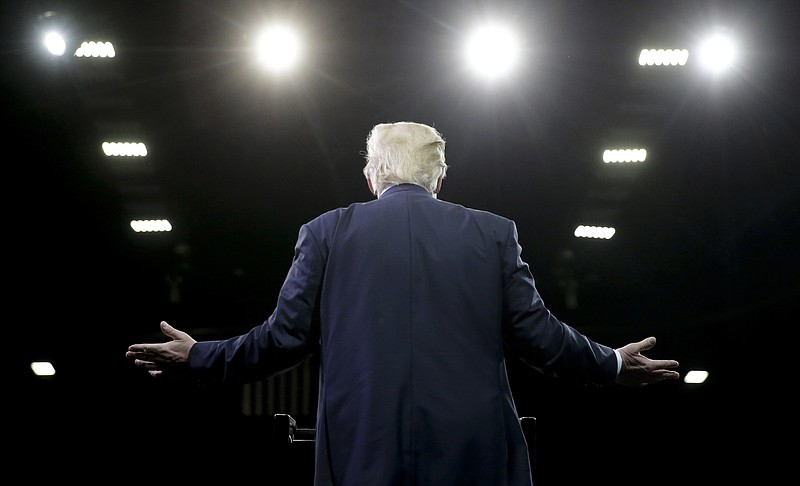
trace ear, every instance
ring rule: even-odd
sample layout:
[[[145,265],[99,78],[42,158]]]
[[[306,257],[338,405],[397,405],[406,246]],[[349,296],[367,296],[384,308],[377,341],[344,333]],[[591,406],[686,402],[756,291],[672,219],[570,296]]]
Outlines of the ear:
[[[370,191],[373,195],[377,196],[377,194],[375,188],[374,188],[371,180],[369,177],[365,176],[366,177],[368,186]]]
[[[437,181],[437,184],[435,189],[434,194],[438,194],[441,190],[443,182],[443,176],[440,176]]]

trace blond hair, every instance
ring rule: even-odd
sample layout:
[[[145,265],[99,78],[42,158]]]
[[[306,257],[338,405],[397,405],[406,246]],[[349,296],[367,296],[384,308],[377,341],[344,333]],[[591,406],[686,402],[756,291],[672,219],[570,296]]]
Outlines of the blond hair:
[[[439,178],[445,178],[448,165],[445,162],[445,140],[437,130],[430,126],[413,122],[397,122],[374,125],[367,139],[366,164],[363,171],[378,195],[389,186],[405,183],[416,184],[435,194]]]

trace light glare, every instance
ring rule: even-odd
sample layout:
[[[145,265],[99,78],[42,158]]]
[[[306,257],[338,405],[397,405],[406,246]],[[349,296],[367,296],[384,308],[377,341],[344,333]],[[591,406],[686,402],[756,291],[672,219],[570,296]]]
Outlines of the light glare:
[[[584,225],[578,225],[574,231],[574,237],[587,238],[608,239],[612,238],[616,230],[612,227],[604,227]]]
[[[300,57],[301,48],[299,39],[293,30],[284,26],[275,26],[265,29],[259,38],[256,48],[258,58],[265,68],[274,72],[284,72],[288,70],[296,64]]]
[[[87,42],[83,42],[79,48],[75,51],[74,56],[76,57],[111,58],[115,58],[115,51],[112,42],[101,42],[89,41]]]
[[[172,225],[167,219],[159,219],[157,220],[132,220],[130,223],[131,228],[136,232],[168,232],[172,230]]]
[[[106,156],[138,157],[142,157],[147,156],[147,149],[145,144],[140,142],[102,142],[102,150]]]
[[[710,37],[701,45],[698,55],[699,59],[703,66],[714,73],[718,73],[724,71],[733,65],[736,57],[736,48],[732,40],[728,37],[721,34],[715,34]]]
[[[53,55],[60,56],[64,54],[66,50],[66,43],[62,36],[54,32],[50,32],[45,36],[44,40],[44,44],[48,51]]]
[[[687,49],[643,49],[640,54],[639,59],[639,64],[642,66],[684,66],[688,60],[689,52]]]
[[[507,74],[514,66],[518,60],[520,48],[516,36],[508,29],[494,24],[477,29],[469,39],[466,46],[466,56],[469,67],[484,78],[493,79]]]
[[[621,149],[605,150],[603,153],[603,161],[606,163],[631,162],[644,162],[647,155],[646,149],[641,148],[639,149]]]
[[[50,362],[39,361],[35,361],[30,364],[31,369],[36,376],[50,376],[55,375],[55,370],[53,366]]]
[[[708,372],[703,370],[691,370],[686,373],[683,381],[686,383],[697,384],[705,382],[708,376]]]

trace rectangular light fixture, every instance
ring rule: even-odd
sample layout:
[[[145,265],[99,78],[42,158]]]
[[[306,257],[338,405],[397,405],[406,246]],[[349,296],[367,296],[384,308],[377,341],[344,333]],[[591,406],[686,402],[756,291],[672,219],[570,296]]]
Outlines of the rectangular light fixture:
[[[574,231],[574,236],[580,238],[587,238],[610,239],[612,238],[616,231],[614,227],[608,227],[584,225],[578,225]]]
[[[147,155],[147,148],[145,144],[140,142],[102,142],[102,149],[105,155],[111,157],[111,156],[122,157],[143,157]]]
[[[107,58],[115,58],[115,52],[112,42],[83,41],[74,54],[75,57]]]
[[[136,232],[168,232],[172,230],[172,225],[167,219],[155,219],[153,220],[132,220],[130,223],[131,228]]]
[[[689,52],[687,49],[642,49],[639,56],[639,65],[644,66],[684,66],[688,60]]]
[[[647,150],[643,148],[636,149],[611,149],[603,151],[603,162],[607,163],[630,162],[644,162],[647,156]]]

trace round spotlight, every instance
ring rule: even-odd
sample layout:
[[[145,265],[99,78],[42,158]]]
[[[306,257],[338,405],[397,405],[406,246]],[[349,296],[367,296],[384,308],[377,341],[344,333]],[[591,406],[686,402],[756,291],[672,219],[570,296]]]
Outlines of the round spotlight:
[[[45,35],[44,40],[44,45],[48,52],[56,56],[61,56],[65,53],[66,49],[66,42],[62,36],[55,32],[50,32]]]
[[[736,57],[736,47],[734,43],[728,36],[721,34],[714,34],[701,44],[698,54],[698,59],[705,68],[714,73],[719,73],[727,70],[734,64]]]
[[[466,56],[469,67],[480,76],[487,79],[494,79],[504,76],[509,73],[518,61],[520,49],[517,38],[511,30],[498,25],[488,25],[476,30],[467,41],[466,50]]]
[[[273,26],[265,29],[259,37],[256,45],[258,59],[267,70],[278,73],[287,71],[298,63],[300,56],[301,48],[299,38],[293,30],[285,26]]]

